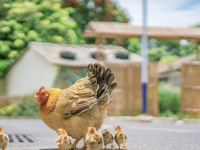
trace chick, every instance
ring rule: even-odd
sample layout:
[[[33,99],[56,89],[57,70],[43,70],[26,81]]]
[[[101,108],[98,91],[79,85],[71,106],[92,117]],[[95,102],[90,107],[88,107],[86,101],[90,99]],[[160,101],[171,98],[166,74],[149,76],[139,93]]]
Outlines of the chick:
[[[58,148],[58,150],[69,150],[71,147],[71,142],[70,138],[64,129],[60,128],[58,129],[57,130],[58,137],[56,143],[56,144]]]
[[[116,143],[119,147],[120,150],[121,147],[121,143],[123,145],[123,149],[126,149],[127,136],[126,135],[123,130],[122,130],[120,126],[117,126],[115,129],[116,133],[114,139],[115,137],[115,141]]]
[[[114,139],[112,134],[106,129],[104,129],[102,133],[103,137],[104,145],[106,150],[106,146],[110,144],[111,144],[111,148],[113,149],[114,148],[113,139]]]
[[[88,72],[85,78],[80,79],[71,86],[65,89],[52,88],[46,89],[42,86],[36,94],[39,107],[41,119],[51,128],[55,130],[59,128],[65,129],[68,135],[75,139],[74,143],[72,144],[72,148],[76,148],[77,143],[83,138],[85,138],[88,128],[92,126],[99,130],[107,114],[107,109],[111,101],[111,95],[114,88],[116,88],[117,84],[113,82],[114,78],[114,74],[112,73],[110,69],[106,69],[99,64],[90,64],[88,67]]]
[[[1,127],[0,129],[0,148],[2,148],[2,150],[5,150],[9,140],[8,135],[4,133],[3,129]]]
[[[86,146],[86,150],[103,150],[103,139],[101,135],[95,130],[97,129],[93,127],[90,127],[89,126],[88,131],[86,135],[85,142]]]

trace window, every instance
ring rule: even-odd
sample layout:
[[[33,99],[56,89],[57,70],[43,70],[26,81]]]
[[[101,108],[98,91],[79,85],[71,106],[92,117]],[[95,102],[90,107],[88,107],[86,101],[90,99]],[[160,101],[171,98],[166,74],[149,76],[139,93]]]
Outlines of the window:
[[[99,59],[104,59],[105,58],[105,54],[101,52],[96,53],[98,52],[92,52],[90,56],[94,59],[98,59],[96,58],[99,57]]]
[[[77,59],[76,58],[75,54],[72,52],[67,51],[63,51],[60,53],[60,57],[64,59],[73,60]]]
[[[116,54],[115,52],[115,57],[119,59],[127,59],[125,60],[129,59],[129,53],[123,52],[117,52]]]

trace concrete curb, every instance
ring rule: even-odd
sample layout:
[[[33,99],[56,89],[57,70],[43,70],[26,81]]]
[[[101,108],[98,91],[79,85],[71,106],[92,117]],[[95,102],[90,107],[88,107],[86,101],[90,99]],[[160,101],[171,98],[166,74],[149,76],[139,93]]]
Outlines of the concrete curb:
[[[187,118],[180,120],[174,119],[176,118],[164,117],[156,117],[145,115],[141,115],[137,116],[109,116],[105,119],[110,120],[117,120],[115,119],[120,120],[128,121],[143,122],[154,122],[175,123],[179,124],[186,123],[195,123],[200,124],[200,119],[187,119]],[[23,119],[32,119],[37,120],[37,119],[41,120],[40,119],[39,117],[12,117],[0,116],[0,119],[12,119],[10,120],[14,119],[18,120]]]
[[[175,123],[177,120],[178,119],[166,117],[156,117],[154,120],[154,122],[160,122],[171,123]]]
[[[144,115],[140,115],[138,116],[133,116],[135,117],[131,116],[108,116],[107,119],[109,120],[113,120],[117,119],[122,120],[129,121],[144,122],[151,122],[155,119],[154,118],[153,116]]]
[[[154,122],[175,123],[179,124],[186,123],[196,123],[200,124],[200,119],[185,119],[179,120],[174,118],[166,117],[156,117],[145,115],[141,115],[137,116],[108,116],[107,119],[110,120],[117,120],[115,119],[120,120],[128,121],[143,122]]]
[[[200,125],[200,119],[183,119],[184,123],[199,123]]]

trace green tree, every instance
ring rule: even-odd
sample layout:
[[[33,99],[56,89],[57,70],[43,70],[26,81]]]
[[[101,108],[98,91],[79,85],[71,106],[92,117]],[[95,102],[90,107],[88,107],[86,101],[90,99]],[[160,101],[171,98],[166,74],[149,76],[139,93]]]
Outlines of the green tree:
[[[38,0],[32,0],[28,1],[24,0],[1,0],[0,11],[0,60],[0,78],[3,78],[8,70],[16,61],[23,53],[29,41],[40,41],[56,43],[65,44],[81,43],[81,39],[78,38],[79,34],[77,25],[75,21],[71,19],[70,14],[73,11],[69,8],[62,8],[61,3],[51,0],[40,1]]]
[[[129,19],[124,9],[120,8],[116,3],[111,0],[63,0],[63,7],[71,7],[75,8],[76,12],[75,10],[74,13],[71,14],[72,18],[76,21],[82,32],[84,30],[87,25],[90,21],[105,21],[124,22],[128,22],[129,20]]]

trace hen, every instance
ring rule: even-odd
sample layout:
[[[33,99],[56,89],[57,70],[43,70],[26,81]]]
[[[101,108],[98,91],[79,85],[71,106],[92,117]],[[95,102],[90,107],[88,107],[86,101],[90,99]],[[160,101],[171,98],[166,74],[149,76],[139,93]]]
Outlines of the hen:
[[[106,69],[99,64],[89,64],[88,67],[88,71],[86,77],[81,79],[77,81],[71,86],[65,89],[52,88],[46,89],[42,86],[36,94],[36,95],[42,120],[44,121],[46,125],[55,130],[59,128],[65,129],[68,135],[76,139],[71,148],[75,148],[77,143],[83,138],[85,139],[85,136],[87,132],[87,128],[92,126],[99,130],[106,116],[108,104],[110,103],[111,99],[110,99],[112,91],[117,85],[117,83],[113,83],[114,78],[114,74],[112,73],[110,69]]]

